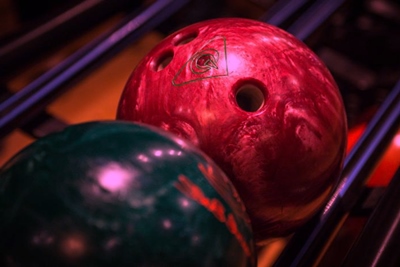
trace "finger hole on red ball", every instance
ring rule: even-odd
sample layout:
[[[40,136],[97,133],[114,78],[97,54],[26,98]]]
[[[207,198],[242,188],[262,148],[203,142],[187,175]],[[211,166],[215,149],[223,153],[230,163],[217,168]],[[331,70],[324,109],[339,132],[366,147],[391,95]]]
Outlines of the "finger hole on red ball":
[[[261,109],[264,105],[266,97],[266,87],[260,82],[256,80],[248,79],[250,80],[243,80],[236,84],[234,89],[235,95],[235,101],[239,108],[247,112],[255,112]]]
[[[152,63],[153,70],[158,72],[162,70],[169,65],[170,62],[172,61],[174,54],[172,50],[168,50],[160,55],[160,56],[154,59]]]
[[[198,32],[191,32],[187,33],[183,33],[179,34],[174,37],[174,41],[173,42],[175,46],[183,45],[188,43],[192,41],[198,36]]]

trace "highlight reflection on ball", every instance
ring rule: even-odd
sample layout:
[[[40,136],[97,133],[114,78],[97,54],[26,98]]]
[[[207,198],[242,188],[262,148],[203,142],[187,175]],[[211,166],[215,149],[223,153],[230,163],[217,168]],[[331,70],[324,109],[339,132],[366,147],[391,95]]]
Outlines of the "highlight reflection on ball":
[[[69,127],[62,132],[50,135],[37,141],[16,155],[0,172],[0,265],[5,267],[18,266],[221,266],[255,266],[254,248],[249,220],[234,187],[222,172],[210,159],[186,142],[153,127],[119,122],[93,122]]]

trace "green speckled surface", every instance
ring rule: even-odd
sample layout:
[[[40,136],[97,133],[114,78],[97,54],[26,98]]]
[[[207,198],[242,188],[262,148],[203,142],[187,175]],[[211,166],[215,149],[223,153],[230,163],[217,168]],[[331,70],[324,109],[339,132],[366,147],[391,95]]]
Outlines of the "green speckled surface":
[[[0,266],[44,267],[49,266],[196,266],[256,266],[252,234],[244,208],[233,187],[222,172],[206,156],[184,141],[144,125],[109,121],[88,123],[68,127],[63,132],[50,135],[37,141],[23,150],[4,166],[0,173]]]

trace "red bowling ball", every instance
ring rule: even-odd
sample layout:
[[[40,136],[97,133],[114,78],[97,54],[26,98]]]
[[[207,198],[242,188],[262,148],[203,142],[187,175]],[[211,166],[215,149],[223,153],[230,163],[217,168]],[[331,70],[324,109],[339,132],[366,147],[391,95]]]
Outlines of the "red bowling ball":
[[[120,99],[117,119],[142,122],[163,128],[191,141],[214,159],[230,178],[241,195],[250,216],[256,240],[260,243],[268,238],[290,234],[312,216],[326,201],[337,182],[344,156],[347,132],[345,112],[340,93],[330,73],[321,61],[308,47],[291,35],[276,27],[257,21],[234,18],[226,18],[201,22],[182,29],[168,36],[143,59],[131,76]]]

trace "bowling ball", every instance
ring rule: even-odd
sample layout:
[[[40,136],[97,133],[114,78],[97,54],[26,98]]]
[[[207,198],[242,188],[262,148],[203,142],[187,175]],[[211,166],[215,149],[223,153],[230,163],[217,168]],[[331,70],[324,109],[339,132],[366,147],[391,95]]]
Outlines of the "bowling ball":
[[[70,127],[63,131],[40,139],[20,152],[4,166],[0,174],[0,266],[86,266],[255,266],[254,248],[249,220],[243,205],[230,181],[212,161],[188,143],[158,129],[123,122],[91,122]]]
[[[323,63],[307,46],[283,30],[258,21],[234,18],[223,18],[200,22],[184,28],[168,36],[146,55],[132,73],[121,96],[117,114],[117,119],[142,122],[163,128],[191,141],[212,158],[229,177],[238,191],[250,216],[255,237],[259,243],[268,238],[290,234],[317,212],[329,196],[337,182],[345,153],[347,125],[343,102],[335,81]]]

